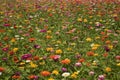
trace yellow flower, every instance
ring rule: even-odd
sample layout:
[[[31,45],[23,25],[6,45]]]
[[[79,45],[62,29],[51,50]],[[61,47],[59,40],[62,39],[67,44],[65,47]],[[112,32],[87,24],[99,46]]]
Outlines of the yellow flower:
[[[108,31],[107,27],[105,30],[104,28],[104,31]]]
[[[53,78],[49,78],[48,80],[55,80]]]
[[[84,19],[85,24],[87,21],[88,23],[87,19]]]
[[[50,30],[46,32],[49,34],[51,34],[51,30]]]
[[[98,64],[95,62],[95,61],[91,64],[95,66]]]
[[[94,56],[98,56],[98,53],[95,53]]]
[[[69,45],[74,46],[76,45],[76,43],[72,43]]]
[[[91,18],[94,16],[89,16]]]
[[[93,22],[89,22],[89,24],[93,24]]]
[[[11,42],[15,42],[16,41],[14,37],[13,39],[12,37]]]
[[[97,44],[93,44],[91,45],[92,49],[93,50],[99,49],[97,48],[101,45]]]
[[[31,68],[35,68],[39,65],[37,65],[32,62],[30,62],[30,66]]]
[[[100,23],[101,22],[104,20],[100,19]]]
[[[44,65],[46,63],[44,61],[39,63],[40,65]]]
[[[71,48],[67,48],[68,51],[71,51],[73,49]]]
[[[113,14],[113,17],[117,17],[118,15],[117,14]]]
[[[94,46],[93,45],[92,50],[95,50],[99,47]]]
[[[18,67],[22,70],[25,68],[23,67]]]
[[[107,46],[111,49],[113,49],[113,45],[109,45]]]
[[[101,38],[98,36],[94,38],[96,39],[96,40]]]
[[[82,18],[78,18],[77,21],[82,22]]]
[[[24,65],[26,63],[22,62],[21,61],[20,65]]]
[[[87,38],[86,41],[91,42],[93,40],[91,38]]]
[[[73,73],[71,76],[71,78],[77,78],[77,75]]]
[[[106,70],[108,72],[112,71],[111,70],[111,68],[110,67],[106,67],[105,71]]]
[[[78,72],[74,72],[71,76],[71,78],[77,78],[77,75],[80,73]]]
[[[54,70],[53,69],[52,74],[58,75],[59,74],[58,70]]]
[[[60,50],[59,48],[57,51],[56,49],[56,54],[61,54],[62,52],[61,48]]]
[[[61,44],[61,41],[57,41],[58,44]]]
[[[13,52],[17,52],[18,50],[18,48],[14,48],[13,51]]]
[[[52,51],[54,49],[50,47],[51,48],[46,48],[47,51]]]
[[[118,63],[117,66],[120,66],[120,63]]]

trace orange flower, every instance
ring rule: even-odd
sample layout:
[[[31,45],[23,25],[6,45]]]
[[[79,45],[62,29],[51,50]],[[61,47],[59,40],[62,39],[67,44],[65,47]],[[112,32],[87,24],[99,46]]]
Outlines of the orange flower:
[[[54,14],[50,13],[49,16],[52,17],[53,15]]]
[[[108,53],[104,53],[103,56],[106,57],[108,56]]]
[[[35,60],[39,60],[39,56],[34,56],[33,59]]]
[[[13,61],[17,63],[18,62],[19,62],[17,55],[16,57],[15,55],[13,60],[15,60]]]
[[[51,39],[53,37],[48,35],[47,34],[46,39]]]
[[[60,62],[63,64],[68,64],[72,61],[71,60],[67,58],[63,60]]]
[[[104,35],[105,35],[105,32],[102,32],[99,34]]]
[[[10,37],[6,36],[2,39],[6,41],[10,39],[8,38]]]
[[[0,46],[1,48],[2,44],[0,41]]]
[[[6,30],[0,29],[0,33],[4,33],[5,31]]]
[[[88,54],[86,55],[90,56],[94,56],[94,52],[90,51],[86,53]]]
[[[108,40],[104,43],[109,44],[112,42],[109,40]]]
[[[17,75],[13,75],[12,78],[15,79],[19,79],[21,77]]]
[[[34,79],[34,75],[31,75],[27,78],[31,79]]]
[[[5,68],[1,67],[0,68],[0,72],[6,71],[5,70]]]
[[[37,38],[29,38],[29,42],[34,42],[36,39]]]
[[[51,73],[48,71],[43,71],[39,73],[43,76],[49,76]]]
[[[86,61],[84,60],[86,59],[82,58],[78,60],[78,62],[82,62],[81,63]]]

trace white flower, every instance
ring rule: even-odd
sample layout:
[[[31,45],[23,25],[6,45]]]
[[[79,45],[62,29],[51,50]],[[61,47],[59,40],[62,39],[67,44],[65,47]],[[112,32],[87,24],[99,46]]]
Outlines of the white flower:
[[[31,60],[26,60],[26,64],[27,63],[31,62]]]
[[[15,35],[16,38],[21,37],[19,35]]]
[[[61,75],[64,77],[66,77],[70,76],[70,73],[69,72],[65,72]]]
[[[21,37],[21,39],[24,39],[24,37]]]
[[[89,46],[93,47],[94,45],[94,43],[93,43]]]
[[[0,75],[2,75],[2,72],[0,72]]]

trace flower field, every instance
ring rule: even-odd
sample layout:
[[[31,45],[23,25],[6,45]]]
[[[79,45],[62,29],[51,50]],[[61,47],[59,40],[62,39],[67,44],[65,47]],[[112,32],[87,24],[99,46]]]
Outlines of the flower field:
[[[120,0],[0,0],[0,80],[120,80]]]

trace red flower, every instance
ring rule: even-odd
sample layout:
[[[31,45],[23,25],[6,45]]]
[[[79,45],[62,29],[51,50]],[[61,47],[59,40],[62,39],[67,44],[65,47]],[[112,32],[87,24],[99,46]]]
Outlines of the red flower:
[[[0,72],[6,71],[5,70],[5,68],[1,67],[0,68]]]

